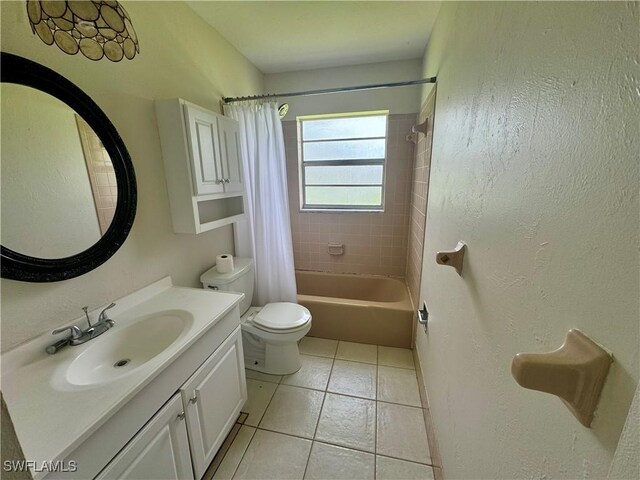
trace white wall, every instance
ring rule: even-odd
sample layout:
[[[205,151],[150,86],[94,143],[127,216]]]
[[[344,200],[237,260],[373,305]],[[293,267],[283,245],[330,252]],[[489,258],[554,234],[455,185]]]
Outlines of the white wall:
[[[61,101],[47,94],[25,86],[6,83],[1,86],[2,115],[1,162],[2,197],[2,245],[28,255],[45,258],[59,258],[73,255],[90,247],[101,238],[96,210],[74,111]]]
[[[283,93],[330,88],[415,80],[421,78],[422,60],[410,60],[311,70],[265,75],[265,93]],[[419,105],[421,86],[404,87],[304,97],[284,97],[276,100],[280,103],[289,103],[289,111],[284,120],[294,120],[299,115],[324,114],[388,109],[393,114],[417,113]]]
[[[68,56],[54,46],[47,46],[32,33],[27,20],[24,2],[0,2],[2,49],[34,60],[55,70],[83,89],[107,114],[124,140],[135,166],[138,188],[138,209],[133,229],[125,244],[106,264],[76,279],[49,284],[31,284],[2,279],[2,349],[6,349],[79,316],[83,305],[95,306],[104,304],[169,274],[177,284],[197,287],[200,273],[212,265],[217,254],[233,250],[232,228],[227,227],[196,236],[173,234],[158,133],[153,104],[153,99],[179,97],[218,111],[220,96],[249,95],[263,90],[263,74],[182,2],[127,2],[126,6],[140,40],[140,53],[134,60],[115,63],[105,60],[93,62],[80,55]]]
[[[640,383],[636,390],[631,407],[620,438],[607,478],[611,480],[636,479],[640,477]]]
[[[618,2],[444,3],[425,55],[424,75],[438,75],[438,80],[422,293],[431,311],[429,334],[418,333],[417,344],[446,478],[605,478],[639,377],[639,338],[638,193],[638,58],[638,4]],[[611,350],[615,358],[591,430],[582,426],[557,397],[520,388],[510,376],[511,359],[518,352],[548,352],[561,345],[569,328],[577,327]],[[434,264],[435,251],[454,247],[459,239],[468,243],[462,279],[453,269]]]

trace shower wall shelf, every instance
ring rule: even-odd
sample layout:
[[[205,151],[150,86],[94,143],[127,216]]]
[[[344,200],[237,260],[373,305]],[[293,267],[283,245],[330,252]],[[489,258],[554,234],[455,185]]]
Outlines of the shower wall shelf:
[[[584,427],[590,427],[606,377],[613,359],[611,354],[579,330],[573,329],[568,332],[564,344],[558,349],[548,353],[519,353],[514,357],[511,370],[514,378],[519,385],[525,388],[540,391],[558,396]]]
[[[460,240],[454,249],[454,250],[445,251],[441,251],[437,252],[436,257],[436,263],[441,265],[450,266],[456,269],[457,273],[461,276],[463,267],[464,257],[466,250],[466,244]]]

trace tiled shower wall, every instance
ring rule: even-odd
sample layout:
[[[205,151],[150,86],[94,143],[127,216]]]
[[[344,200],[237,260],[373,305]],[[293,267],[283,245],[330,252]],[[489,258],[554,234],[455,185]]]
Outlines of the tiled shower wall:
[[[361,212],[329,213],[300,211],[298,162],[297,125],[295,120],[283,122],[287,164],[287,173],[295,265],[296,269],[343,273],[358,273],[393,276],[405,276],[407,264],[407,252],[414,157],[414,144],[405,140],[416,120],[416,114],[389,115],[387,153],[385,200],[385,211],[372,213]],[[339,256],[328,255],[327,243],[344,244],[344,254]]]
[[[435,87],[424,104],[418,118],[418,124],[428,120],[427,135],[419,134],[415,154],[410,210],[408,242],[408,253],[406,273],[406,281],[414,306],[418,306],[423,258],[423,244],[425,236],[425,226],[429,176],[430,168],[433,133],[433,124],[435,105]]]

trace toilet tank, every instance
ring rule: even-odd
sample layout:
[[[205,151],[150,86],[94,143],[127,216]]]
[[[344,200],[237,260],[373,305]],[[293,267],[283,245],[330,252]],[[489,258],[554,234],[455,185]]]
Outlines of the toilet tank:
[[[254,287],[254,275],[253,260],[250,258],[235,257],[233,260],[234,268],[230,273],[219,273],[215,266],[210,269],[201,275],[200,279],[205,289],[210,289],[229,292],[237,292],[244,293],[245,297],[240,304],[240,315],[244,314],[251,306]]]

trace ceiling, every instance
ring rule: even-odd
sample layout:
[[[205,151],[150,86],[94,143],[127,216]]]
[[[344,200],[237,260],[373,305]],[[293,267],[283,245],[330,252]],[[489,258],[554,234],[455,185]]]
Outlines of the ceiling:
[[[421,58],[440,8],[440,2],[420,1],[187,1],[188,5],[209,24],[219,32],[263,72],[268,74],[311,69]]]

